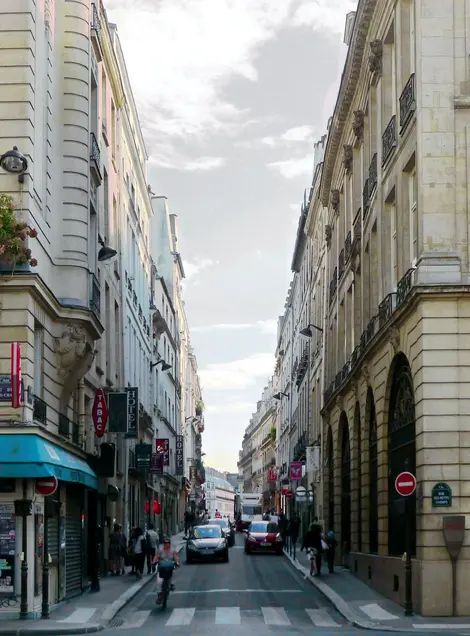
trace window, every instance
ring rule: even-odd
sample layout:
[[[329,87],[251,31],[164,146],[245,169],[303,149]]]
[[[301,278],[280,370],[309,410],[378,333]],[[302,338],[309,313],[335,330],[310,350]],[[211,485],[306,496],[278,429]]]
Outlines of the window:
[[[106,75],[103,70],[102,74],[101,91],[102,102],[101,109],[102,125],[103,133],[107,136],[107,100],[106,79]]]
[[[395,290],[397,285],[398,277],[398,268],[397,261],[398,257],[397,230],[397,214],[395,202],[390,206],[391,239],[391,279],[392,289]]]
[[[34,380],[33,384],[34,390],[34,394],[42,399],[43,389],[44,355],[44,333],[42,325],[35,321],[34,332]]]
[[[414,167],[408,176],[408,200],[410,232],[410,259],[413,266],[415,265],[418,257],[418,226],[417,203],[417,187],[416,170]]]

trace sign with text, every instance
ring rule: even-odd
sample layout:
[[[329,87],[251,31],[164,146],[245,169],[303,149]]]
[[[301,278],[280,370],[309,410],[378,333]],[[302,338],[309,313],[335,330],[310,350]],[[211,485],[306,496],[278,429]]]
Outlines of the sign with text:
[[[268,482],[272,483],[277,481],[277,472],[276,467],[272,466],[268,468],[268,472],[267,477]]]
[[[175,471],[176,475],[184,475],[184,435],[176,435],[176,442],[175,465]]]
[[[291,462],[290,465],[290,479],[292,480],[296,480],[298,481],[302,479],[302,462]]]
[[[152,444],[139,443],[141,444],[136,444],[135,448],[136,468],[143,477],[147,476],[150,470],[151,461],[152,453]]]
[[[164,466],[169,466],[169,438],[157,438],[156,441],[156,453],[163,453],[163,462]]]
[[[108,408],[109,426],[108,431],[111,433],[127,433],[128,427],[128,392],[112,392],[108,394]]]
[[[434,485],[432,489],[431,495],[432,501],[432,507],[450,507],[452,504],[452,491],[450,486],[446,483],[441,482]]]
[[[5,402],[12,403],[12,394],[11,375],[0,375],[0,402]],[[24,402],[24,384],[22,379],[21,384],[21,402]]]
[[[163,453],[152,453],[150,463],[150,468],[149,472],[152,474],[163,474],[164,470],[163,461],[164,458]]]
[[[96,436],[99,438],[103,437],[106,430],[106,426],[108,418],[108,409],[104,392],[102,389],[98,389],[96,393],[92,409],[92,417]]]
[[[128,396],[128,426],[126,436],[126,438],[137,439],[138,437],[138,420],[139,398],[139,392],[138,387],[127,387],[125,390]]]

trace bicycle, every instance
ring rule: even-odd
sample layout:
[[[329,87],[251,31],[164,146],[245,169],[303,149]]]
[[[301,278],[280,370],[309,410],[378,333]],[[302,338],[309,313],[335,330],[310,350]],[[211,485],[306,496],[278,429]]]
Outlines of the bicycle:
[[[172,562],[172,563],[163,567],[159,564],[158,575],[162,580],[162,588],[161,592],[162,596],[161,600],[162,612],[166,609],[169,596],[172,586],[171,582],[173,571],[179,566],[176,562]]]

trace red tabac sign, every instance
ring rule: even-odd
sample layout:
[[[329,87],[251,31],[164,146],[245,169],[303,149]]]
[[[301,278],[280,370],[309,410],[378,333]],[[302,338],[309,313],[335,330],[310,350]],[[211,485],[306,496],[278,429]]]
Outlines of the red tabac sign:
[[[108,409],[105,395],[102,389],[97,390],[92,410],[92,415],[96,436],[99,438],[103,437],[106,430],[106,426],[108,418]]]

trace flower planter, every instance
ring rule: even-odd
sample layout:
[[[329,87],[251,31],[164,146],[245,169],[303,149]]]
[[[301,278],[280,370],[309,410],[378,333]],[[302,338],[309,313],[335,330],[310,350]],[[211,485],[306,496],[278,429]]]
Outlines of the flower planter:
[[[202,416],[202,408],[196,408],[196,416],[198,417]]]

